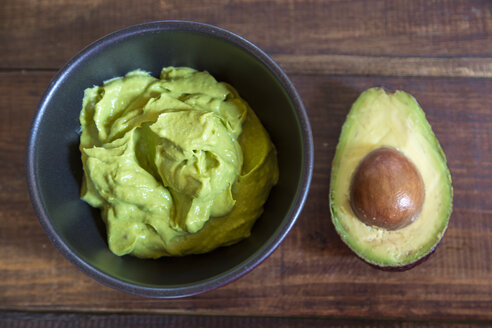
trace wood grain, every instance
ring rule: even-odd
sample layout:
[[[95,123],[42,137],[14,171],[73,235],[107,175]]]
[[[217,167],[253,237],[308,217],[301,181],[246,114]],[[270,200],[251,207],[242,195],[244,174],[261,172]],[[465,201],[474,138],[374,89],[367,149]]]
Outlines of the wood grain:
[[[275,54],[271,57],[289,74],[300,74],[321,75],[325,74],[334,75],[362,75],[395,76],[446,77],[483,77],[488,78],[492,77],[492,58],[460,57],[443,58],[431,57],[401,57],[379,56],[329,55],[305,55]]]
[[[193,314],[276,316],[346,316],[356,318],[377,318],[471,320],[492,320],[492,226],[490,222],[492,211],[492,153],[490,149],[492,137],[492,98],[487,96],[492,88],[492,79],[464,79],[331,76],[327,75],[291,75],[305,103],[312,124],[315,147],[315,165],[312,185],[306,205],[296,225],[277,251],[256,269],[235,282],[211,292],[190,298],[169,301],[148,299],[125,294],[101,285],[80,272],[57,252],[44,233],[31,208],[24,179],[24,145],[30,122],[40,95],[54,72],[0,72],[0,110],[3,118],[0,124],[0,310],[131,312]],[[331,164],[340,129],[350,106],[360,92],[370,86],[384,86],[391,89],[403,89],[411,93],[420,101],[447,155],[455,189],[454,210],[448,231],[436,253],[426,262],[410,271],[395,273],[379,271],[358,260],[338,237],[330,221],[327,199]]]
[[[106,34],[127,26],[148,21],[172,19],[192,20],[213,24],[230,30],[252,41],[270,54],[323,55],[389,56],[406,57],[490,57],[492,53],[492,2],[485,0],[371,0],[300,0],[278,1],[248,0],[225,1],[175,0],[150,1],[114,0],[107,1],[95,0],[49,1],[27,0],[2,0],[0,4],[0,68],[28,68],[35,69],[58,68],[77,52],[90,43]]]

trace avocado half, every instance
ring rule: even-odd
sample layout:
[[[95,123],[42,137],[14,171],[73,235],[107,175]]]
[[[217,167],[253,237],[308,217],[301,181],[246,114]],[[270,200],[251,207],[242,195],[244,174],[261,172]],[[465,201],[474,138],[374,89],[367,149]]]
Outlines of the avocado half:
[[[408,269],[419,263],[432,253],[444,235],[451,215],[453,192],[450,172],[447,165],[445,155],[423,111],[415,99],[403,90],[390,93],[381,88],[371,88],[362,93],[353,105],[343,125],[332,166],[330,189],[330,209],[333,223],[342,240],[361,258],[370,264],[385,269]],[[396,230],[389,230],[363,223],[353,212],[350,201],[351,180],[361,161],[371,152],[382,147],[390,147],[399,151],[416,166],[424,182],[425,196],[421,211],[415,221],[403,228]]]

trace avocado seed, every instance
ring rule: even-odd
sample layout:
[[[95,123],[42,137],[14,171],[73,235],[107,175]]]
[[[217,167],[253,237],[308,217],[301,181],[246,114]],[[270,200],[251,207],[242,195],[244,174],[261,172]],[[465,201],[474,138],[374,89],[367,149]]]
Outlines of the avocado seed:
[[[363,223],[383,228],[387,230],[395,230],[403,228],[413,222],[420,215],[425,197],[424,183],[418,170],[412,162],[404,155],[394,148],[383,147],[375,150],[366,155],[358,166],[352,179],[350,190],[350,204],[355,214]]]

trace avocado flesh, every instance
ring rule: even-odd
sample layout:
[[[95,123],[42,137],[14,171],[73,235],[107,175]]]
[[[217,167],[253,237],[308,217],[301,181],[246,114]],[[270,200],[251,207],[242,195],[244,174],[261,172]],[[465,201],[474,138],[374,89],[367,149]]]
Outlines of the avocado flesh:
[[[371,88],[362,93],[353,105],[343,126],[332,167],[330,190],[330,207],[333,223],[342,240],[360,257],[371,264],[383,267],[404,267],[422,259],[434,249],[442,238],[447,227],[452,209],[452,197],[453,193],[450,173],[446,163],[445,155],[428,122],[422,109],[411,95],[401,90],[391,94],[380,88]],[[424,182],[425,190],[425,198],[421,214],[413,223],[399,230],[389,231],[378,227],[366,225],[355,216],[350,205],[350,186],[352,177],[361,160],[370,152],[381,147],[394,147],[405,155],[418,169]]]

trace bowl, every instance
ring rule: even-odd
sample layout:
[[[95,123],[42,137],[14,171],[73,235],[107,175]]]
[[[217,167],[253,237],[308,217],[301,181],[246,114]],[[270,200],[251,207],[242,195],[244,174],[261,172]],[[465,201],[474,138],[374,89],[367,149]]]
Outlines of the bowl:
[[[57,249],[69,260],[85,273],[106,285],[128,293],[157,298],[172,298],[188,296],[211,290],[228,283],[250,271],[274,251],[292,227],[300,213],[308,193],[313,169],[313,145],[311,129],[303,103],[291,81],[276,63],[260,49],[243,38],[221,28],[201,23],[182,21],[160,21],[136,25],[111,33],[86,47],[61,68],[49,84],[41,99],[34,117],[28,139],[26,159],[27,182],[32,203],[42,226]],[[117,257],[108,249],[104,225],[97,210],[92,208],[80,199],[80,186],[83,174],[80,153],[78,149],[80,128],[79,119],[84,89],[139,68],[158,76],[164,66],[185,66],[207,71],[218,80],[227,82],[236,88],[243,99],[247,101],[259,117],[277,148],[280,174],[278,183],[272,190],[261,217],[256,221],[250,237],[232,246],[219,248],[207,254],[146,260],[128,256]]]

